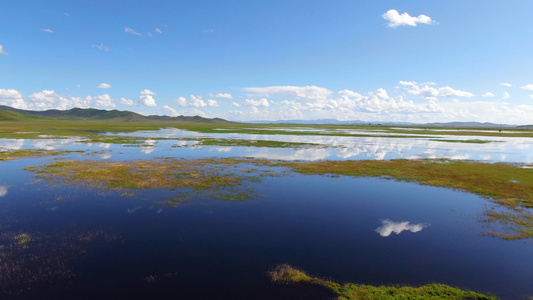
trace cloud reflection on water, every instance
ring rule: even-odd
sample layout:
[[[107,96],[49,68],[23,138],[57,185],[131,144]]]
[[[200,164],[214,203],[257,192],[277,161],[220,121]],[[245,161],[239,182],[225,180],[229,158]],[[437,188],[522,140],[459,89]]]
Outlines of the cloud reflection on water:
[[[387,237],[394,233],[399,234],[404,231],[410,231],[414,233],[421,231],[424,228],[428,226],[428,225],[420,223],[421,224],[409,224],[411,223],[406,221],[404,222],[395,222],[387,219],[382,221],[382,226],[376,228],[376,232],[377,232],[383,237]]]
[[[7,186],[0,186],[0,197],[3,197],[7,194],[8,188]]]

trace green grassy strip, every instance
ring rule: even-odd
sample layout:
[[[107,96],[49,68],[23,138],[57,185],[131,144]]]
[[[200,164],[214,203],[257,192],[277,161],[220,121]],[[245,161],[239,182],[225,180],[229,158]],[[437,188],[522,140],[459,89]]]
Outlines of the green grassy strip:
[[[309,276],[304,272],[287,265],[280,265],[268,273],[272,281],[280,283],[299,284],[309,284],[322,286],[330,290],[339,297],[336,299],[343,300],[375,299],[390,300],[402,299],[409,300],[419,300],[428,299],[432,300],[445,299],[469,299],[494,300],[498,298],[470,291],[467,291],[441,284],[430,284],[420,287],[398,286],[372,286],[349,283],[342,285],[332,281]]]

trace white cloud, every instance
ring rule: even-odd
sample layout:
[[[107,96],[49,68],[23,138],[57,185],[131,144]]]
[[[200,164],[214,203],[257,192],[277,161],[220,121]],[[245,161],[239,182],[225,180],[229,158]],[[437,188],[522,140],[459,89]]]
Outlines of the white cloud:
[[[486,92],[486,93],[481,96],[484,97],[495,97],[495,94],[494,94],[490,92]]]
[[[147,34],[149,37],[153,37],[153,35],[149,32]]]
[[[187,101],[185,97],[180,97],[177,99],[176,100],[181,107],[185,107],[189,105],[188,104]]]
[[[0,54],[8,55],[8,54],[4,49],[3,45],[1,43],[0,46]]]
[[[499,83],[499,85],[510,87],[512,87],[512,84],[508,83]]]
[[[167,105],[164,105],[163,108],[163,112],[164,110],[165,114],[169,115],[173,117],[181,115],[176,111],[176,110]]]
[[[399,84],[406,86],[410,86],[417,85],[417,82],[413,81],[400,81]]]
[[[241,105],[240,104],[236,102],[232,102],[232,105],[235,107],[240,107]]]
[[[112,87],[112,86],[106,83],[101,83],[95,88],[103,89],[107,89]]]
[[[387,26],[392,28],[404,25],[413,26],[417,26],[417,24],[430,24],[435,23],[431,18],[425,15],[420,15],[417,17],[410,16],[407,12],[400,15],[397,10],[391,9],[381,16],[389,22]]]
[[[123,97],[119,99],[118,99],[121,104],[128,105],[134,105],[134,101],[132,99],[128,99]]]
[[[227,93],[221,93],[215,94],[209,93],[209,96],[212,97],[218,98],[233,99],[233,96],[231,94]]]
[[[509,93],[508,92],[504,92],[503,97],[503,99],[507,99],[511,97]]]
[[[533,90],[533,84],[528,84],[522,87],[521,88],[521,89],[528,90]]]
[[[124,30],[126,33],[130,33],[134,35],[142,35],[141,33],[137,32],[133,29],[129,27],[124,27]]]
[[[269,101],[265,98],[263,98],[259,100],[247,99],[246,98],[244,105],[248,106],[259,107],[268,107],[270,106]]]
[[[102,94],[104,95],[99,95],[93,98],[95,105],[101,107],[116,107],[115,102],[114,104],[114,99],[111,98],[109,94]]]
[[[162,34],[163,33],[160,28],[157,28],[154,30],[160,34]]]
[[[214,29],[205,29],[207,30],[202,30],[203,33],[214,33]]]
[[[243,88],[244,91],[268,96],[271,95],[276,95],[276,94],[293,96],[299,99],[309,99],[313,100],[320,99],[326,99],[331,93],[331,91],[325,88],[314,86],[272,86],[268,87],[253,87]]]
[[[208,104],[209,107],[216,107],[220,106],[218,102],[215,100],[209,99],[207,104]]]
[[[28,105],[24,100],[22,94],[18,91],[14,89],[0,89],[0,104],[3,105],[7,105],[15,108],[22,109],[28,109]]]
[[[156,107],[157,105],[154,98],[153,99],[153,95],[157,95],[156,93],[151,91],[147,89],[140,91],[139,103],[146,106],[151,107]]]
[[[207,100],[207,103],[203,100],[201,96],[190,95],[190,99],[188,100],[184,97],[180,97],[176,100],[181,107],[189,107],[187,106],[199,108],[208,107],[215,107],[219,106],[219,103],[215,100],[211,99]]]
[[[399,234],[404,231],[410,231],[414,233],[421,231],[424,228],[428,226],[424,224],[414,224],[410,225],[409,222],[394,222],[390,220],[383,220],[382,222],[382,226],[378,227],[376,230],[382,237],[386,237],[390,236],[390,234],[394,232],[394,233]]]
[[[101,44],[99,45],[92,45],[92,47],[97,48],[104,51],[110,51],[110,48],[104,45],[105,44]]]
[[[533,95],[529,95],[530,98],[533,98]]]
[[[410,93],[424,98],[433,99],[443,97],[471,97],[475,96],[474,94],[466,91],[456,90],[448,86],[442,87],[437,89],[428,85],[421,87],[417,85],[413,85],[411,90],[407,91]]]
[[[41,31],[50,33],[54,33],[54,31],[50,29],[40,29]]]

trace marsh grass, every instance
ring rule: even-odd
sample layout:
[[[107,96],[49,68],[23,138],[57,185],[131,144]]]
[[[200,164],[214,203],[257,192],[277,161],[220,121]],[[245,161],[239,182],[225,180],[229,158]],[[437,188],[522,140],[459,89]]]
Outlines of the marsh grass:
[[[414,182],[419,184],[457,189],[477,194],[486,197],[507,210],[500,209],[496,212],[486,212],[490,216],[485,221],[492,222],[499,222],[511,230],[510,234],[494,233],[490,235],[508,239],[533,238],[533,174],[532,170],[521,166],[499,163],[492,164],[467,161],[439,160],[399,160],[381,161],[367,160],[365,161],[334,161],[312,162],[278,163],[278,165],[287,166],[298,172],[305,174],[341,175],[363,177],[377,177],[401,181]]]
[[[163,203],[175,206],[183,201],[175,199],[189,199],[189,192],[204,198],[213,198],[233,200],[242,200],[255,197],[255,193],[245,190],[242,186],[245,181],[256,181],[260,178],[249,172],[239,172],[232,169],[242,165],[247,167],[248,160],[226,159],[213,159],[181,160],[168,158],[156,160],[140,160],[116,162],[98,161],[58,161],[42,166],[26,168],[26,170],[35,172],[36,176],[51,181],[59,181],[71,184],[85,184],[102,189],[118,191],[125,191],[120,195],[130,197],[134,194],[124,190],[163,189],[174,191],[176,196],[170,200]],[[255,162],[261,164],[260,160]]]
[[[75,153],[83,153],[86,151],[58,151],[40,150],[36,150],[30,149],[28,150],[19,150],[0,152],[0,161],[16,160],[17,159],[34,157],[55,156],[66,154]]]
[[[399,299],[415,299],[419,300],[426,299],[488,299],[497,299],[494,297],[488,296],[471,291],[467,291],[441,284],[431,284],[419,287],[399,286],[378,286],[361,285],[350,283],[341,285],[333,281],[310,276],[304,272],[285,264],[278,266],[267,273],[273,282],[288,284],[306,284],[323,286],[336,294],[339,300],[372,299],[394,300]]]

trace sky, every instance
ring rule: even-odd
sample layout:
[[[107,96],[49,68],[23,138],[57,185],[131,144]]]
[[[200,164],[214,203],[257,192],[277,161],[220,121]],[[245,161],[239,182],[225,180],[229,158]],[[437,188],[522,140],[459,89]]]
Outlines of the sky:
[[[128,110],[147,115],[218,117],[236,121],[337,119],[345,121],[410,122],[414,123],[468,121],[523,125],[533,123],[533,1],[455,0],[348,0],[221,1],[185,0],[161,1],[59,0],[53,1],[20,0],[2,2],[0,10],[0,105],[33,110],[88,108]]]

